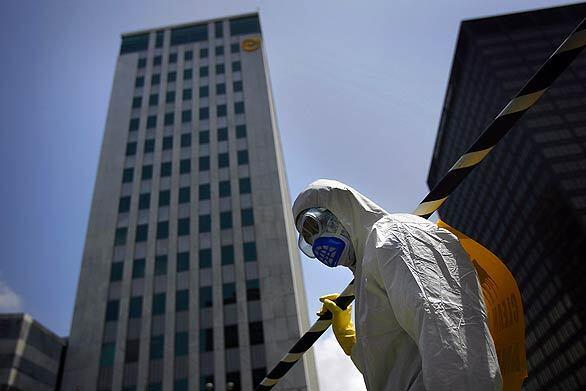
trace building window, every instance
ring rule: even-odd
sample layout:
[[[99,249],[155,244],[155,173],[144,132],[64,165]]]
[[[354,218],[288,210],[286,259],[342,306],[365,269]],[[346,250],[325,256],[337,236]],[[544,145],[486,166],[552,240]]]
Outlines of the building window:
[[[164,118],[164,125],[166,126],[175,124],[174,123],[174,113],[172,112],[168,113],[165,113]],[[173,97],[174,99],[174,95],[173,93]]]
[[[235,283],[227,283],[223,284],[223,303],[224,305],[237,303],[236,302],[236,290]]]
[[[190,233],[190,219],[188,218],[182,218],[178,220],[178,236],[182,236],[189,235]]]
[[[159,95],[157,94],[151,94],[149,97],[149,106],[156,106],[158,105]]]
[[[111,367],[114,365],[115,349],[115,344],[113,343],[104,343],[106,344],[102,344],[100,358],[100,366],[103,367]]]
[[[159,206],[168,206],[170,203],[170,191],[168,190],[164,190],[159,192]]]
[[[240,114],[244,113],[244,102],[235,102],[234,104],[234,108],[235,114]]]
[[[177,53],[173,53],[169,54],[169,63],[176,63],[177,61]]]
[[[148,180],[152,179],[153,171],[153,166],[151,165],[147,165],[142,167],[142,171],[141,178],[143,180]]]
[[[207,268],[211,267],[212,263],[212,254],[211,249],[200,249],[199,252],[199,267],[200,269]]]
[[[232,228],[232,213],[231,211],[227,211],[225,212],[221,212],[220,215],[220,228],[223,229],[228,229]]]
[[[222,38],[223,36],[223,29],[222,22],[220,21],[216,21],[214,25],[215,34],[215,38]]]
[[[238,151],[237,155],[238,165],[245,165],[249,163],[249,158],[248,151],[246,150],[241,150],[243,151]]]
[[[206,48],[201,48],[199,54],[200,52],[200,58],[207,58],[208,56],[208,49]]]
[[[199,218],[199,231],[200,233],[209,232],[211,231],[211,216],[209,215],[200,215]]]
[[[167,239],[169,235],[169,225],[168,221],[157,222],[157,239]]]
[[[233,388],[231,389],[235,391],[239,391],[241,390],[240,381],[240,372],[238,371],[234,371],[232,372],[227,372],[226,375],[226,383],[233,383]]]
[[[232,62],[232,72],[237,72],[241,71],[241,62],[239,61],[234,61],[236,62]]]
[[[136,230],[136,236],[135,241],[138,242],[142,242],[147,241],[148,237],[148,225],[146,224],[140,224],[142,225],[137,225]]]
[[[129,318],[140,318],[142,315],[142,296],[137,296],[139,297],[131,297],[129,305]]]
[[[263,329],[262,322],[251,322],[250,324],[249,322],[249,327],[250,345],[254,345],[263,344],[264,342]]]
[[[226,87],[225,83],[217,83],[216,86],[216,94],[218,95],[222,95],[226,94]]]
[[[136,155],[137,147],[137,143],[135,142],[129,142],[131,143],[127,143],[126,148],[126,153],[125,151],[126,156],[132,156]]]
[[[125,213],[129,211],[130,209],[131,196],[126,196],[125,197],[121,197],[119,200],[119,205],[118,212],[121,213]]]
[[[239,181],[239,186],[240,194],[247,194],[251,193],[251,185],[250,178],[240,178]]]
[[[242,81],[234,81],[233,84],[233,88],[234,92],[241,92],[243,89],[243,85]]]
[[[186,378],[182,378],[184,379],[178,379],[174,381],[173,391],[188,391],[188,379]]]
[[[144,85],[144,77],[140,76],[135,79],[135,87],[138,88],[143,87]]]
[[[157,336],[152,336],[150,340],[150,359],[153,360],[162,359],[164,355],[164,335],[161,335]]]
[[[221,261],[222,265],[225,265],[234,264],[234,249],[233,245],[227,245],[221,247]]]
[[[146,66],[146,58],[141,58],[138,61],[138,65],[136,66],[140,69],[145,68]]]
[[[206,200],[210,199],[211,195],[211,188],[210,184],[201,184],[203,185],[199,185],[199,200]]]
[[[228,139],[228,129],[224,127],[225,128],[219,128],[218,130],[217,137],[218,141],[227,141]]]
[[[177,312],[182,311],[187,311],[189,307],[189,290],[178,290],[180,291],[176,291],[176,307],[175,309]]]
[[[215,49],[215,54],[216,56],[220,56],[224,54],[224,47],[222,46],[216,46]]]
[[[230,181],[220,181],[219,184],[219,196],[222,197],[227,197],[231,195]]]
[[[217,106],[217,117],[225,117],[227,114],[227,108],[225,104],[222,104]]]
[[[207,77],[209,73],[208,67],[207,66],[203,66],[199,68],[199,74],[200,78]]]
[[[246,130],[246,125],[240,125],[236,126],[236,137],[239,138],[245,138],[247,133]]]
[[[262,381],[265,377],[267,373],[266,368],[262,367],[264,368],[257,368],[252,370],[253,387],[254,386],[258,386]]]
[[[166,103],[174,103],[175,101],[175,91],[168,91],[166,94]]]
[[[139,194],[139,210],[148,209],[149,209],[150,205],[150,193]]]
[[[234,43],[232,44],[231,45],[231,53],[238,53],[240,50],[239,44],[238,43]]]
[[[243,250],[244,260],[245,262],[249,262],[256,261],[257,259],[257,253],[256,246],[255,242],[249,242],[247,243],[243,243]]]
[[[238,326],[236,325],[232,325],[228,326],[224,326],[224,330],[225,348],[231,348],[238,347],[239,343],[238,338]]]
[[[241,215],[242,225],[245,226],[249,226],[254,225],[253,209],[249,208],[247,209],[242,209],[241,211]]]
[[[190,123],[192,119],[192,115],[191,110],[183,110],[182,113],[182,123]]]
[[[229,154],[227,153],[222,153],[218,154],[218,166],[219,168],[228,167],[229,165]]]
[[[162,61],[162,56],[158,55],[153,58],[153,64],[154,66],[161,65]]]
[[[209,108],[207,107],[203,107],[199,109],[199,114],[200,120],[204,120],[209,119]]]
[[[209,328],[208,329],[204,329],[200,330],[200,352],[208,352],[213,351],[214,347],[213,346],[213,329]]]
[[[189,159],[184,159],[180,160],[180,174],[184,174],[192,172],[191,171],[191,160]]]
[[[106,321],[117,321],[119,317],[119,300],[112,300],[107,302],[106,311]]]
[[[212,287],[208,286],[206,287],[200,287],[200,306],[201,308],[205,308],[212,307],[213,303],[212,292]]]
[[[259,281],[258,279],[254,279],[252,280],[248,280],[246,281],[247,301],[251,301],[260,300],[260,290]]]
[[[144,145],[144,153],[150,153],[154,152],[155,140],[153,139],[146,139]]]
[[[191,50],[184,52],[184,61],[191,61],[193,58],[193,51]]]
[[[135,259],[133,262],[132,278],[135,279],[140,278],[144,278],[145,272],[145,260],[146,259],[143,258],[139,259]]]
[[[209,130],[199,131],[199,144],[205,144],[209,143]]]
[[[123,262],[115,262],[111,264],[111,266],[110,281],[114,282],[115,281],[121,281],[123,277]]]
[[[183,203],[189,203],[190,201],[190,188],[188,187],[183,187],[179,189],[179,194],[178,201],[180,204]]]
[[[175,333],[175,356],[184,356],[188,355],[189,348],[188,333],[186,332],[179,332]]]
[[[142,103],[142,97],[134,97],[133,99],[132,108],[140,108]]]
[[[148,116],[147,119],[147,127],[148,129],[153,128],[155,128],[157,123],[157,118],[154,114],[153,116]]]
[[[177,260],[176,271],[179,272],[188,271],[190,267],[190,265],[189,252],[180,252],[182,253],[177,253]]]
[[[164,150],[168,150],[172,149],[173,145],[173,137],[171,136],[165,136],[167,137],[163,137],[162,144],[162,149]]]
[[[199,171],[208,171],[210,168],[210,157],[208,156],[204,156],[199,158]]]
[[[163,162],[165,163],[161,163],[161,177],[166,177],[171,176],[172,172],[172,163],[170,162]]]
[[[152,86],[159,85],[160,83],[160,74],[153,74],[151,78],[151,84]]]
[[[164,293],[158,293],[153,295],[152,310],[153,315],[158,315],[163,314],[165,313],[166,301],[166,294]]]
[[[146,391],[163,391],[162,384],[162,383],[158,382],[160,383],[149,383],[147,386]],[[126,391],[124,388],[123,391]]]
[[[130,120],[129,127],[129,131],[135,131],[139,129],[139,118],[134,118]]]
[[[224,74],[225,72],[225,65],[223,64],[216,64],[215,67],[215,73],[219,75],[220,74]]]
[[[192,69],[185,69],[183,72],[183,76],[184,80],[191,80],[193,74]]]
[[[209,87],[207,86],[203,86],[199,88],[199,97],[201,98],[210,96],[209,95]]]
[[[155,276],[162,275],[166,275],[167,273],[167,265],[168,263],[167,259],[167,255],[160,255],[155,257],[155,263],[154,274]]]
[[[126,243],[127,233],[127,228],[125,227],[120,227],[122,228],[117,228],[115,232],[115,237],[114,244],[117,245],[123,245]]]
[[[191,134],[182,134],[181,137],[181,142],[180,140],[181,147],[190,147],[191,145],[192,138]]]
[[[129,183],[133,181],[133,175],[134,171],[133,168],[125,168],[123,172],[123,183]]]
[[[175,71],[171,72],[170,71],[167,75],[167,78],[168,82],[175,82],[176,80],[177,75]]]
[[[155,46],[158,48],[162,47],[164,42],[164,31],[157,31],[156,36]]]

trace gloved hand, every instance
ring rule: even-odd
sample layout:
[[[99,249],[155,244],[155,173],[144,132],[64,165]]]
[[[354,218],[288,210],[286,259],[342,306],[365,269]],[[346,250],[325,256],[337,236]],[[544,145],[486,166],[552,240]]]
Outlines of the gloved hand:
[[[352,322],[351,315],[351,306],[344,310],[337,306],[334,300],[340,295],[336,293],[323,296],[319,299],[323,304],[321,311],[316,314],[320,316],[326,312],[326,310],[331,312],[333,314],[332,323],[333,332],[336,338],[343,350],[347,355],[351,355],[352,348],[356,342],[356,336],[355,329]]]

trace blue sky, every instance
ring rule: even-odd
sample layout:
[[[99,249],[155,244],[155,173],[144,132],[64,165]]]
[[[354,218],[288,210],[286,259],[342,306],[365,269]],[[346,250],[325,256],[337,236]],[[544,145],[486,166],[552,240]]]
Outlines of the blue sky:
[[[25,311],[59,334],[67,335],[70,325],[84,239],[115,63],[122,32],[259,10],[269,61],[269,66],[292,199],[310,182],[318,178],[332,178],[347,182],[392,212],[410,212],[427,192],[426,179],[460,20],[564,4],[557,1],[518,0],[468,1],[379,1],[357,2],[335,0],[311,1],[112,1],[27,1],[5,0],[0,18],[0,68],[2,72],[0,146],[1,204],[0,311]],[[317,296],[342,289],[351,276],[347,270],[330,270],[304,258],[304,273],[310,311],[318,307]]]

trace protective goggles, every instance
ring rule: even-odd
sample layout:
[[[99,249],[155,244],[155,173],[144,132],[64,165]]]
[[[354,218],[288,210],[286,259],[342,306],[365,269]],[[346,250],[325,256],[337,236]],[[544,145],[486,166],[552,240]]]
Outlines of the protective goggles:
[[[340,222],[333,213],[324,208],[310,208],[302,213],[298,219],[296,226],[299,233],[298,246],[301,251],[310,258],[317,258],[323,262],[323,256],[317,256],[315,252],[318,239],[321,244],[326,244],[325,241],[332,242],[332,238],[344,241],[344,247],[348,248],[350,244],[349,236]],[[327,262],[328,266],[336,266],[332,263],[337,263],[338,259],[332,259],[332,262]],[[338,251],[335,252],[339,254],[334,258],[339,258],[342,254]],[[327,243],[330,244],[323,249],[331,249],[331,243]]]

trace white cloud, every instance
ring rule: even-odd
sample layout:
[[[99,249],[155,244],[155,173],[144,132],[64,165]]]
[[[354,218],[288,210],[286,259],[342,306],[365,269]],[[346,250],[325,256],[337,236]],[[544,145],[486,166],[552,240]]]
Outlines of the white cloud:
[[[0,312],[18,312],[22,311],[22,301],[21,297],[10,288],[4,281],[0,281]]]
[[[362,376],[349,357],[345,355],[335,338],[333,334],[329,333],[322,337],[316,344],[314,350],[316,358],[320,389],[326,391],[367,391]]]

